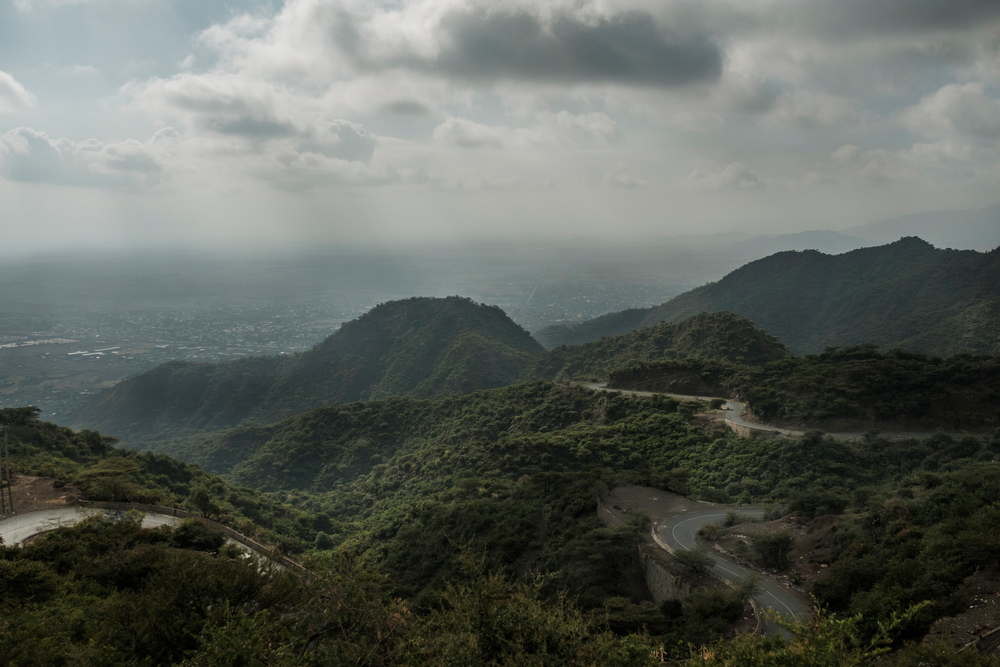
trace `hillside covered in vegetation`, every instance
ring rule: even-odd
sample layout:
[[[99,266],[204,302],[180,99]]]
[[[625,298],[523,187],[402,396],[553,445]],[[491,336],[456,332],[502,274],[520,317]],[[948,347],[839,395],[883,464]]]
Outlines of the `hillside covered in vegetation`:
[[[678,322],[700,312],[726,310],[747,318],[782,341],[795,353],[817,353],[830,346],[848,346],[868,343],[937,355],[964,353],[1000,354],[1000,297],[995,290],[1000,281],[1000,248],[987,253],[938,249],[919,239],[911,236],[881,247],[865,248],[834,256],[813,251],[781,252],[743,266],[718,281],[687,292],[657,307],[616,312],[570,327],[550,327],[535,334],[548,350],[563,345],[578,345],[663,322]]]
[[[530,373],[536,377],[552,379],[561,375],[569,378],[588,377],[606,380],[611,372],[645,362],[693,357],[727,360],[736,363],[755,365],[791,357],[791,353],[782,343],[765,331],[755,328],[751,321],[728,312],[700,313],[677,323],[662,323],[577,346],[561,346],[540,357]]]
[[[207,429],[234,426],[243,422],[268,423],[323,405],[333,405],[394,395],[434,397],[505,385],[517,380],[543,350],[533,339],[498,308],[479,304],[458,296],[441,299],[417,298],[383,304],[350,322],[309,351],[290,357],[258,357],[217,364],[171,362],[123,382],[95,397],[94,403],[75,416],[74,423],[125,436],[171,429]]]
[[[445,664],[459,655],[464,664],[508,664],[543,651],[536,664],[565,664],[571,654],[579,664],[640,664],[661,647],[674,657],[690,657],[693,646],[719,641],[734,602],[718,591],[694,592],[678,611],[652,605],[642,587],[635,547],[648,528],[641,514],[621,529],[605,528],[594,513],[597,496],[620,484],[641,484],[718,502],[784,502],[805,518],[839,512],[866,531],[878,520],[869,549],[887,566],[868,572],[854,543],[870,538],[847,531],[830,564],[831,579],[821,598],[846,613],[864,610],[855,638],[867,643],[898,609],[875,604],[885,588],[899,604],[931,599],[903,630],[916,640],[937,617],[954,612],[976,593],[962,583],[994,548],[970,527],[993,525],[993,459],[1000,450],[1000,440],[938,438],[890,443],[875,437],[852,443],[827,441],[820,435],[778,442],[739,437],[725,428],[706,428],[694,415],[705,406],[662,397],[634,397],[544,381],[434,400],[398,398],[319,409],[270,426],[243,428],[217,436],[215,465],[228,466],[224,480],[165,456],[119,450],[109,438],[40,422],[32,409],[0,411],[20,473],[43,474],[79,485],[95,498],[152,502],[200,510],[300,555],[319,576],[317,582],[290,583],[256,568],[227,562],[228,553],[198,538],[204,554],[184,553],[185,535],[165,530],[149,534],[97,522],[53,536],[28,549],[0,550],[0,576],[7,582],[0,647],[28,662],[41,653],[32,637],[47,636],[53,655],[150,656],[151,664],[219,664],[233,655],[267,656],[272,664],[310,664],[349,659],[365,664]],[[932,577],[900,579],[898,570],[935,572],[940,563],[948,564],[943,587]],[[713,651],[766,650],[774,644],[715,644]],[[70,632],[50,621],[60,613],[78,619]],[[839,656],[854,645],[822,648],[807,641],[811,650]],[[160,625],[170,630],[161,641],[138,640]],[[893,521],[910,516],[912,527],[903,541]],[[890,501],[897,489],[913,496],[898,509]],[[482,657],[483,646],[507,658],[495,663]],[[976,503],[975,513],[961,510],[966,495]],[[360,625],[384,633],[342,631]],[[281,662],[294,652],[300,662]]]
[[[93,428],[124,434],[133,442],[156,439],[172,432],[208,431],[235,425],[272,422],[317,407],[394,396],[433,398],[507,385],[522,379],[552,379],[559,377],[606,379],[611,371],[643,362],[692,357],[730,360],[736,363],[758,364],[791,356],[789,351],[776,338],[754,327],[750,321],[730,313],[702,313],[676,324],[665,323],[581,346],[546,351],[497,309],[478,305],[462,298],[420,299],[384,304],[343,328],[311,351],[292,358],[270,357],[252,358],[221,364],[168,363],[118,385],[96,398],[93,414],[81,415],[78,421]]]
[[[871,345],[830,349],[821,354],[779,360],[753,367],[716,360],[695,358],[640,364],[613,372],[608,385],[616,388],[734,396],[745,402],[748,409],[764,423],[837,431],[891,430],[932,431],[938,429],[988,431],[1000,425],[1000,357],[984,355],[958,355],[942,358],[896,350],[880,351]]]

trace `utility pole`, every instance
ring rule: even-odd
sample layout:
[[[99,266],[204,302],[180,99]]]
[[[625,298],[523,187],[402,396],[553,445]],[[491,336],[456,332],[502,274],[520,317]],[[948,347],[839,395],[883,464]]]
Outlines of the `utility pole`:
[[[4,455],[6,460],[7,486],[8,498],[10,509],[10,513],[14,515],[14,509],[12,495],[12,476],[9,449],[9,425],[7,425],[4,432]],[[2,495],[2,488],[0,488],[0,495]]]
[[[2,458],[0,458],[0,516],[6,515],[6,499],[3,493],[3,471]],[[5,449],[7,442],[7,434],[9,426],[4,425],[4,436]]]

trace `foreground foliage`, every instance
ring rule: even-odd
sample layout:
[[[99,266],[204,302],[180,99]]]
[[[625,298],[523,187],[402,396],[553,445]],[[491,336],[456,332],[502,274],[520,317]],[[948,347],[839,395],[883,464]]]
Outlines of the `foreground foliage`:
[[[916,605],[902,612],[895,612],[877,627],[875,634],[866,634],[861,630],[862,616],[858,615],[844,618],[823,614],[809,624],[777,620],[792,636],[787,641],[778,635],[767,637],[747,635],[730,642],[721,642],[698,649],[686,663],[691,666],[722,667],[916,667],[931,665],[938,667],[996,667],[1000,662],[996,656],[983,655],[974,650],[958,653],[948,647],[937,644],[910,644],[899,650],[893,650],[892,646],[899,628],[920,612],[922,605]]]
[[[391,594],[391,581],[360,566],[345,555],[310,563],[322,575],[308,583],[228,547],[209,553],[178,548],[177,531],[166,527],[143,531],[135,520],[113,523],[96,516],[70,528],[61,529],[25,547],[0,549],[0,583],[5,593],[0,606],[0,654],[8,665],[251,665],[298,666],[354,664],[359,665],[631,665],[652,664],[649,642],[641,636],[617,638],[561,596],[546,601],[537,582],[516,583],[501,575],[488,573],[478,560],[465,556],[464,578],[449,587],[439,607],[417,616]]]

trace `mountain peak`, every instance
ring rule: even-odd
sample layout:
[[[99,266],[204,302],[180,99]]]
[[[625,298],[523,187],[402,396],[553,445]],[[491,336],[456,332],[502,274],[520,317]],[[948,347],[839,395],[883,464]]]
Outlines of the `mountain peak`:
[[[121,383],[97,397],[97,404],[88,407],[81,417],[82,425],[120,434],[154,432],[165,427],[213,428],[274,421],[314,408],[398,395],[431,398],[501,386],[514,382],[544,350],[525,330],[511,320],[500,308],[455,296],[444,298],[417,297],[380,304],[349,323],[310,350],[293,357],[258,357],[217,364],[165,364]]]
[[[935,249],[933,245],[927,241],[917,236],[906,236],[901,238],[897,241],[882,247],[899,248],[897,247],[916,248]]]

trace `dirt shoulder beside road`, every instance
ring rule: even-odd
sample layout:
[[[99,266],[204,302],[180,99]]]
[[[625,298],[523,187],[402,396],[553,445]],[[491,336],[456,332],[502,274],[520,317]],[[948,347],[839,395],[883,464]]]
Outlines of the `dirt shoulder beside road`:
[[[31,512],[77,505],[79,501],[83,499],[83,493],[79,488],[71,486],[55,487],[55,479],[43,477],[15,476],[11,490],[14,506],[14,515],[19,515]],[[8,505],[4,517],[12,515]],[[6,503],[6,487],[4,490]]]

